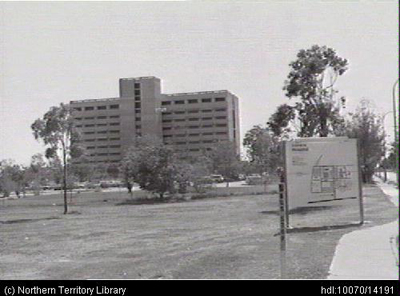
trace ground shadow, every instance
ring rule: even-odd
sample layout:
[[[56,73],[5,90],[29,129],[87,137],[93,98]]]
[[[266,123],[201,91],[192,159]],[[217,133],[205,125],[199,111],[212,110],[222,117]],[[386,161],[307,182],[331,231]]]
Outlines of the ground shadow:
[[[0,224],[12,224],[23,223],[36,222],[50,220],[57,219],[61,219],[58,217],[48,217],[46,218],[28,219],[18,219],[12,220],[0,221]]]
[[[288,228],[286,229],[286,233],[290,234],[291,233],[306,233],[322,231],[336,230],[343,229],[354,228],[362,226],[363,224],[359,222],[355,223],[353,223],[338,225],[319,226],[317,227],[306,227],[292,228]],[[277,233],[273,235],[276,236],[280,235],[280,233]]]

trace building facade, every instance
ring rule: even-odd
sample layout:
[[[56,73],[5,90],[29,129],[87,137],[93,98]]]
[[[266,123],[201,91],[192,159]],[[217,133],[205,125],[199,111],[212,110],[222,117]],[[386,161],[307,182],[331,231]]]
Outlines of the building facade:
[[[138,78],[123,78],[119,80],[119,88],[120,96],[116,98],[71,101],[70,105],[74,110],[74,117],[76,124],[82,135],[82,142],[86,148],[91,163],[118,163],[123,157],[128,148],[133,145],[137,137],[149,135],[162,139],[165,144],[173,146],[175,150],[192,155],[198,154],[205,150],[209,149],[218,141],[232,141],[238,154],[240,152],[239,113],[238,98],[227,90],[169,94],[161,94],[161,80],[155,77],[140,77]]]

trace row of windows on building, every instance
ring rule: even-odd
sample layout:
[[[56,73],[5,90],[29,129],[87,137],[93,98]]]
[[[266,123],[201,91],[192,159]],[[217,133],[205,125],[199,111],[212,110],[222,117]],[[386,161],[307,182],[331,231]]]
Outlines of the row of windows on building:
[[[171,142],[167,142],[164,144],[173,145],[179,145],[196,144],[200,144],[202,143],[207,144],[216,143],[219,141],[215,139],[214,140],[210,140],[196,141],[185,141]]]
[[[86,120],[103,119],[118,119],[121,117],[118,115],[114,115],[110,116],[101,116],[93,117],[95,116],[87,117],[75,117],[74,119],[79,121],[82,120]]]
[[[122,154],[118,152],[114,152],[116,153],[95,153],[88,155],[93,157],[94,156],[119,156]]]
[[[218,108],[216,109],[205,109],[201,110],[197,109],[185,111],[186,110],[181,110],[172,112],[168,112],[168,111],[162,113],[162,115],[168,115],[177,114],[175,115],[184,114],[196,114],[201,112],[202,113],[210,113],[214,111],[217,112],[223,112],[228,110],[225,108]]]
[[[185,119],[187,118],[168,119],[163,119],[162,122],[165,123],[177,122],[194,121],[200,121],[200,120],[204,121],[216,119],[217,120],[226,120],[227,118],[227,116],[216,116],[214,117],[201,117],[191,118]]]
[[[187,137],[185,136],[192,137],[206,136],[221,135],[228,135],[228,133],[226,132],[206,132],[202,133],[191,133],[187,134],[185,133],[181,134],[169,135],[163,135],[163,138],[169,138],[176,137],[176,138],[183,137]]]
[[[87,150],[100,149],[116,148],[121,148],[121,145],[106,145],[102,146],[87,146],[86,148]]]
[[[165,131],[175,129],[187,128],[190,129],[206,128],[221,127],[227,127],[227,125],[226,123],[222,123],[220,124],[212,124],[196,125],[180,126],[176,126],[172,127],[172,126],[167,127],[163,127],[163,131]]]
[[[120,140],[119,136],[118,138],[103,138],[87,139],[83,140],[83,142],[88,142],[103,141],[120,141]]]
[[[106,110],[108,109],[112,110],[119,109],[119,104],[114,104],[110,105],[106,105],[96,106],[76,107],[72,108],[76,111],[87,111],[102,110]]]
[[[114,126],[120,126],[120,123],[118,122],[114,122],[110,123],[106,123],[92,124],[88,124],[82,125],[80,124],[75,126],[78,128],[86,127],[84,128],[93,127],[97,127]]]
[[[96,131],[98,132],[90,131],[82,133],[85,135],[102,134],[108,134],[106,133],[113,134],[118,134],[121,132],[118,130],[104,130],[100,131]]]
[[[182,100],[166,101],[162,101],[161,104],[165,106],[166,105],[173,105],[171,104],[177,105],[181,105],[186,103],[189,104],[204,103],[209,103],[213,102],[213,99],[211,98],[203,98],[201,99],[192,99]],[[226,101],[226,98],[224,97],[216,97],[215,99],[214,97],[214,102],[222,102]]]

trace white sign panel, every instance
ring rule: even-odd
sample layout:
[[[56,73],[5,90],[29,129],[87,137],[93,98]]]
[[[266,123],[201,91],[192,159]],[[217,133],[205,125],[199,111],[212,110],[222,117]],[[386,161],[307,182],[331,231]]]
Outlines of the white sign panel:
[[[360,198],[361,194],[359,175],[357,140],[344,137],[336,138],[302,138],[285,142],[285,174],[288,208],[291,209],[299,207],[310,206],[324,202],[333,201],[338,202],[349,199],[355,199]]]

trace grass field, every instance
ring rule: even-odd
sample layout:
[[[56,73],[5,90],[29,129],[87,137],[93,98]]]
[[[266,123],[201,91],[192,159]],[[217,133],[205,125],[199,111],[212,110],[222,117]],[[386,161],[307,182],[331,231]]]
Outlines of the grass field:
[[[278,199],[277,194],[211,198],[185,202],[141,205],[120,205],[130,197],[122,192],[106,193],[82,193],[74,197],[68,215],[62,215],[62,198],[60,194],[32,197],[16,200],[0,201],[0,279],[84,279],[175,278],[259,278],[270,279],[279,278],[279,237],[275,235],[279,230]],[[352,201],[342,206],[321,207],[294,212],[290,217],[291,225],[294,229],[288,234],[287,251],[288,277],[293,278],[326,278],[337,242],[343,234],[361,227],[348,224],[359,219],[357,202]],[[376,186],[364,186],[366,224],[362,227],[369,227],[390,222],[397,218],[397,210]],[[341,224],[346,226],[328,230],[322,226]]]

